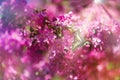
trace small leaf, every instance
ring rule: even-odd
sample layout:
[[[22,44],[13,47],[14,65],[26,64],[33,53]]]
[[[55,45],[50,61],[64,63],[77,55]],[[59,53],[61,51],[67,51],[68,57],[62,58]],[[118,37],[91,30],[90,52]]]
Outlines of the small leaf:
[[[113,62],[111,62],[107,65],[107,69],[110,70],[115,68],[115,66]]]
[[[115,76],[115,80],[120,80],[120,76]]]
[[[57,75],[55,75],[52,80],[65,80],[63,78]]]
[[[72,47],[73,52],[74,51],[79,47],[83,46],[86,40],[82,37],[79,30],[77,31],[76,31],[74,35],[75,37],[74,36],[74,41]]]

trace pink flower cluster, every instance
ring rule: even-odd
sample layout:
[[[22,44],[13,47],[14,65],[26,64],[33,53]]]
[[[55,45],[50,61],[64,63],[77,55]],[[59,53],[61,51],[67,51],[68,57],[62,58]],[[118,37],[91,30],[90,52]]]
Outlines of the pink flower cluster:
[[[118,5],[117,0],[115,2],[106,0],[80,0],[76,1],[72,0],[71,1],[57,0],[53,0],[49,1],[45,0],[34,0],[36,1],[28,0],[7,0],[3,1],[0,1],[0,59],[0,80],[120,80],[120,65],[119,61],[120,53],[120,25],[119,18],[117,18],[119,10],[117,9]],[[64,12],[68,10],[73,10],[67,13]],[[64,4],[68,4],[70,8],[69,8]],[[110,9],[111,6],[114,6],[114,8]],[[36,2],[41,2],[40,5]],[[117,12],[111,13],[113,11]],[[53,8],[53,10],[49,9]],[[44,7],[40,6],[43,5]]]

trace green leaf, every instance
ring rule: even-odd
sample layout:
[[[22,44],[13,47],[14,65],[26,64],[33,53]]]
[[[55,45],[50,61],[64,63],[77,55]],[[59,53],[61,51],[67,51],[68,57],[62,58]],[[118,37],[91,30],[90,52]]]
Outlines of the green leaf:
[[[111,62],[107,65],[107,69],[110,70],[115,68],[115,64],[112,62]]]
[[[52,80],[65,80],[63,78],[57,75],[55,75]]]

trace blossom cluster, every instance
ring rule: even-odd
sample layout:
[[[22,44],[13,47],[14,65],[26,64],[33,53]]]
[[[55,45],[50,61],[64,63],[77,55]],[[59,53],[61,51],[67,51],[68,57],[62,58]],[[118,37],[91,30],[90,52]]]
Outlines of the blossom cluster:
[[[119,14],[118,16],[119,11],[118,6],[119,0],[112,1],[104,0],[72,0],[70,1],[58,0],[6,0],[1,0],[0,3],[0,64],[1,62],[0,69],[0,80],[120,80],[120,65],[119,61],[120,53],[120,25]]]

